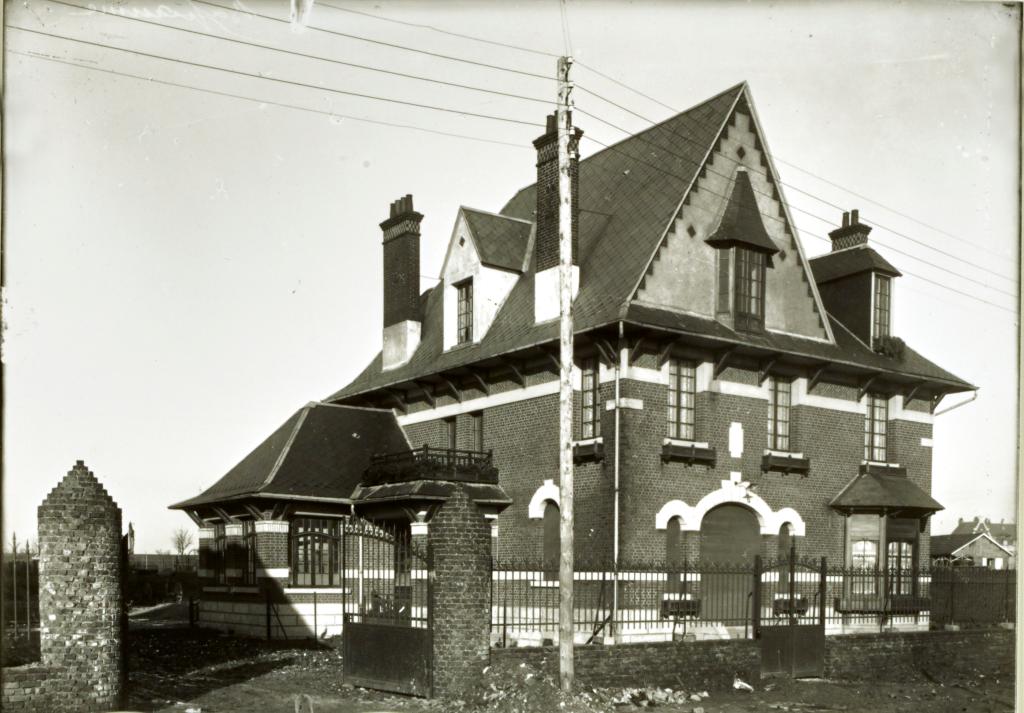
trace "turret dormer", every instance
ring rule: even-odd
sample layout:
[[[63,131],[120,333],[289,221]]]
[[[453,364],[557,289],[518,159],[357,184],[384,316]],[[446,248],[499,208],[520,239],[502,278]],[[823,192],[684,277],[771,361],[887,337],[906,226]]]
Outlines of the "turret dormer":
[[[893,336],[892,318],[893,310],[893,278],[901,276],[900,272],[867,244],[871,227],[860,222],[858,209],[843,214],[842,225],[829,233],[832,244],[832,252],[810,260],[816,283],[826,309],[861,340],[876,350],[885,351],[888,338]]]

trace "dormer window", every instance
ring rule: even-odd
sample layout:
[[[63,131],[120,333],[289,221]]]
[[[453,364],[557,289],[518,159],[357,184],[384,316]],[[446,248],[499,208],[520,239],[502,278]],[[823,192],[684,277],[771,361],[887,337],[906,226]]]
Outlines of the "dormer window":
[[[879,274],[874,274],[873,306],[873,338],[877,339],[890,336],[891,324],[891,277]]]
[[[473,282],[471,278],[455,285],[457,293],[457,344],[471,343],[473,339]]]
[[[764,308],[766,257],[765,253],[737,246],[736,252],[735,299],[735,329],[740,330],[762,330],[764,326]]]

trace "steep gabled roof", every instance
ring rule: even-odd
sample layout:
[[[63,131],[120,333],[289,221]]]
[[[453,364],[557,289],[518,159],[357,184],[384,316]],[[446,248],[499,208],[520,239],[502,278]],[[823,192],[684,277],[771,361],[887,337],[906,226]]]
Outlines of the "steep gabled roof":
[[[982,538],[986,539],[1009,556],[1014,555],[1011,551],[999,544],[996,540],[986,533],[936,535],[931,536],[930,552],[932,556],[952,556],[975,541]]]
[[[876,271],[896,277],[901,277],[901,273],[876,251],[867,245],[856,246],[818,256],[809,260],[816,283],[821,284],[862,272],[871,271]]]
[[[525,262],[526,252],[533,226],[532,222],[469,208],[463,206],[462,210],[476,245],[481,263],[488,266],[522,273]]]
[[[705,242],[716,247],[732,245],[739,243],[772,254],[779,252],[764,226],[747,170],[737,170],[736,179],[718,227],[712,235]]]
[[[347,499],[358,484],[374,453],[400,451],[410,447],[391,410],[361,408],[313,402],[298,410],[274,432],[213,485],[198,496],[172,505],[171,509],[186,509],[243,497],[266,497],[279,496],[287,498]]]

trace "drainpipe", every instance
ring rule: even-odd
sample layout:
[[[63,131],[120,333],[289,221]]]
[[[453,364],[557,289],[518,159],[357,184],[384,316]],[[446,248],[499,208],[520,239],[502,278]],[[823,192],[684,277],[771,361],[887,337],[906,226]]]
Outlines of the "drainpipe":
[[[933,417],[949,412],[953,410],[969,403],[977,399],[978,390],[976,388],[972,394],[970,398],[961,402],[945,408],[940,410],[933,413]]]
[[[620,380],[623,355],[624,325],[620,320],[617,346],[618,358],[615,364],[615,400],[614,449],[615,453],[614,466],[613,565],[612,637],[617,636],[618,611],[619,543],[620,507],[619,502],[620,474]]]

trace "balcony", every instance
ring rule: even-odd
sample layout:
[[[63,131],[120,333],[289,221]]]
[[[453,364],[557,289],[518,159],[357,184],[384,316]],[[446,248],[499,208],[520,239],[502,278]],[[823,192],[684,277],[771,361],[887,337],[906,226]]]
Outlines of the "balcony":
[[[391,483],[401,483],[420,480],[498,484],[498,472],[493,463],[492,450],[488,452],[432,448],[425,445],[420,448],[401,452],[373,455],[362,479],[362,485],[367,487]]]

